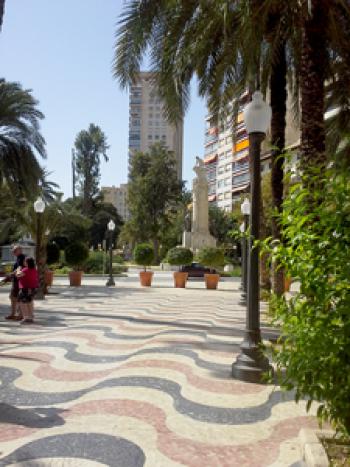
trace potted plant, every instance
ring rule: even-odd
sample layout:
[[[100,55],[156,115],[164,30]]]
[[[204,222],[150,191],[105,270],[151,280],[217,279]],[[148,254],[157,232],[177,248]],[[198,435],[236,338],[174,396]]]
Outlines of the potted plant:
[[[222,249],[214,247],[205,247],[198,252],[197,258],[198,262],[212,269],[218,268],[223,266],[224,262],[224,253]],[[209,273],[204,275],[205,279],[206,287],[208,289],[216,289],[220,278],[220,274],[216,273]]]
[[[46,257],[47,255],[46,263],[47,265],[51,265],[57,263],[59,263],[58,262],[60,258],[60,250],[58,246],[55,242],[51,242],[47,244],[46,249]],[[53,282],[53,280],[54,272],[48,268],[45,271],[45,286],[48,287],[52,286]]]
[[[171,265],[179,266],[179,271],[174,272],[174,287],[179,288],[185,288],[188,276],[188,272],[181,272],[180,268],[183,266],[190,265],[193,260],[193,254],[191,250],[187,248],[181,247],[176,247],[168,250],[166,261]]]
[[[139,276],[140,274],[140,282],[142,286],[151,286],[152,282],[153,272],[145,269],[152,264],[154,257],[154,249],[152,245],[145,243],[136,245],[134,250],[133,255],[135,263],[139,265],[144,266],[144,271],[140,271]]]
[[[80,286],[83,272],[82,267],[86,261],[89,255],[89,250],[87,246],[83,243],[79,242],[75,242],[68,245],[65,250],[65,259],[68,265],[74,269],[69,274],[70,286]]]

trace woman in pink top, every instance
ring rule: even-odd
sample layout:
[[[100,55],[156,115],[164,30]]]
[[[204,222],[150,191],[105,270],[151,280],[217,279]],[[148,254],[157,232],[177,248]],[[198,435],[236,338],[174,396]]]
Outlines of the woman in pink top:
[[[16,273],[16,274],[19,279],[19,305],[23,315],[23,319],[20,323],[33,323],[33,315],[34,309],[33,298],[35,294],[39,284],[38,277],[38,273],[36,268],[34,259],[30,257],[25,259],[24,268]]]

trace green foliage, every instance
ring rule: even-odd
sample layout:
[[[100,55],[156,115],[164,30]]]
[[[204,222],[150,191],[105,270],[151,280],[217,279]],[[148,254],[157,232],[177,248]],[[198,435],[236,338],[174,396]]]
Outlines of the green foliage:
[[[287,389],[296,388],[296,400],[305,397],[309,399],[308,408],[314,400],[319,402],[318,415],[321,420],[330,420],[338,431],[350,436],[350,282],[350,181],[348,173],[338,174],[330,170],[321,181],[319,174],[312,180],[294,185],[284,203],[281,219],[284,242],[274,246],[271,252],[285,269],[287,274],[300,281],[300,291],[289,300],[274,297],[271,308],[277,321],[282,327],[282,338],[274,350],[274,355],[282,385]],[[312,193],[306,188],[313,182],[314,189]]]
[[[233,244],[233,239],[231,235],[230,236],[230,231],[238,229],[237,220],[236,216],[231,213],[227,213],[222,209],[216,206],[209,206],[209,226],[210,232],[217,240],[221,244]]]
[[[136,264],[144,266],[146,270],[146,267],[152,264],[154,257],[154,249],[152,245],[146,243],[137,244],[133,252],[133,257]]]
[[[106,203],[98,203],[94,208],[95,213],[93,215],[92,220],[92,224],[90,230],[90,243],[93,248],[97,249],[99,244],[100,246],[106,238],[107,242],[107,246],[109,246],[110,234],[107,230],[108,222],[112,219],[116,225],[113,235],[112,242],[114,243],[119,234],[123,222],[116,209],[112,204]]]
[[[173,219],[182,198],[182,188],[183,184],[178,179],[176,161],[173,152],[169,151],[161,144],[156,144],[151,147],[147,153],[143,153],[139,152],[134,154],[131,160],[130,175],[130,179],[128,187],[128,202],[131,218],[126,229],[128,228],[134,241],[152,241],[155,245],[155,253],[156,261],[158,258],[158,246],[166,232],[173,226]]]
[[[99,126],[90,123],[88,130],[83,130],[78,133],[75,142],[75,166],[79,190],[82,197],[82,210],[85,215],[90,215],[92,210],[93,200],[98,194],[98,188],[100,177],[100,160],[102,156],[108,162],[107,151],[108,147],[107,138]]]
[[[205,247],[199,251],[196,258],[198,262],[202,264],[211,268],[218,268],[223,266],[224,264],[224,253],[222,249],[214,247]]]
[[[84,264],[84,272],[91,274],[91,273],[102,274],[103,272],[103,267],[105,263],[106,265],[106,255],[107,254],[102,251],[90,251],[87,259]]]
[[[72,266],[74,270],[81,270],[84,264],[89,256],[89,250],[85,243],[80,242],[76,242],[68,245],[65,250],[65,259],[68,265]]]
[[[5,81],[4,79],[0,79],[0,132],[1,136],[0,143],[0,185],[5,181],[12,195],[20,198],[24,196],[31,197],[32,193],[38,191],[38,183],[43,177],[43,171],[39,164],[37,156],[46,158],[45,141],[40,132],[39,122],[45,117],[37,108],[38,102],[32,95],[31,90],[24,90],[19,83]]]
[[[177,247],[173,248],[168,251],[166,259],[169,264],[178,266],[182,266],[189,265],[192,263],[193,259],[193,254],[191,250],[187,248],[181,247]]]
[[[58,263],[60,259],[60,249],[58,245],[54,242],[49,242],[46,247],[47,257],[47,261],[46,259],[47,264],[51,264]]]

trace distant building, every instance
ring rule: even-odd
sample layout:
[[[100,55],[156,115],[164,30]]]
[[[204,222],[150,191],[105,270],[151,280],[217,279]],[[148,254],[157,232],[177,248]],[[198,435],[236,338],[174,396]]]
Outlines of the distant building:
[[[227,117],[226,120],[219,123],[209,115],[206,118],[204,161],[206,166],[209,189],[208,195],[210,204],[215,205],[227,211],[232,211],[233,204],[240,200],[242,194],[249,191],[250,176],[249,169],[249,138],[244,125],[243,116],[243,110],[249,100],[249,96],[247,92],[242,94],[239,100],[239,108],[236,117],[236,122],[232,122],[232,117]],[[298,145],[299,134],[292,122],[291,113],[287,112],[286,146],[294,147]],[[271,163],[269,151],[265,145],[265,150],[263,149],[261,157],[261,170],[262,174],[271,170]]]
[[[111,187],[102,187],[101,191],[102,191],[105,202],[110,203],[115,207],[118,213],[124,221],[128,219],[127,195],[127,184],[121,184],[120,187],[113,186]]]
[[[163,104],[157,93],[154,82],[154,73],[150,72],[139,72],[130,88],[129,107],[129,163],[135,151],[139,151],[146,152],[153,143],[161,142],[170,150],[174,151],[177,163],[178,178],[182,178],[183,138],[183,126],[182,122],[176,125],[169,123],[164,114]]]

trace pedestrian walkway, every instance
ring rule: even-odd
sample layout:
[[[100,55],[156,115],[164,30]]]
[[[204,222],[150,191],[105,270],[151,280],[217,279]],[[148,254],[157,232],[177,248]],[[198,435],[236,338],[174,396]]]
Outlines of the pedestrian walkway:
[[[291,394],[281,392],[278,387],[249,384],[234,380],[230,376],[231,365],[239,349],[244,327],[244,309],[238,305],[239,293],[226,283],[223,291],[207,291],[198,287],[182,290],[165,287],[142,289],[135,283],[119,281],[115,289],[108,289],[101,284],[75,289],[60,287],[43,302],[37,302],[36,324],[24,326],[3,320],[8,300],[5,292],[1,290],[0,389],[0,466],[60,466],[171,467],[180,466],[203,467],[252,467],[301,465],[297,435],[301,427],[315,426],[315,419],[305,413],[305,403],[295,404]]]

